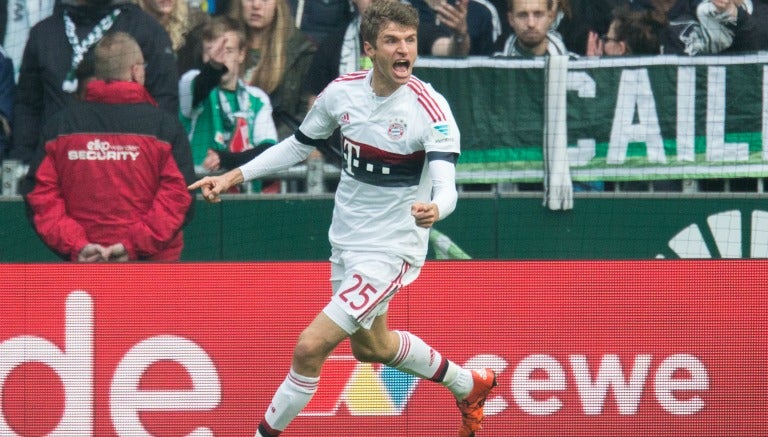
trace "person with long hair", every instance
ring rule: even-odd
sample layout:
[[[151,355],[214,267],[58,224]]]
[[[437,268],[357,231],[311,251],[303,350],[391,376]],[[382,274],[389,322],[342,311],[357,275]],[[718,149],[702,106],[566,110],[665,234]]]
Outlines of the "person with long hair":
[[[199,34],[200,29],[207,21],[208,15],[199,8],[190,8],[186,0],[136,0],[141,9],[156,19],[166,31],[171,40],[173,51],[177,58],[177,65],[180,75],[187,71],[195,66],[201,66],[198,58],[202,56],[202,45]]]
[[[309,37],[295,27],[289,6],[286,0],[240,0],[230,2],[229,16],[242,21],[246,25],[247,46],[248,50],[242,70],[245,83],[255,86],[267,92],[273,105],[273,114],[280,139],[290,136],[307,113],[309,97],[303,90],[302,84],[311,64],[316,47]]]
[[[197,24],[202,20],[202,11],[195,8],[190,8],[185,0],[138,0],[139,7],[159,21],[168,34],[172,42],[172,47],[175,53],[184,43],[187,33]]]

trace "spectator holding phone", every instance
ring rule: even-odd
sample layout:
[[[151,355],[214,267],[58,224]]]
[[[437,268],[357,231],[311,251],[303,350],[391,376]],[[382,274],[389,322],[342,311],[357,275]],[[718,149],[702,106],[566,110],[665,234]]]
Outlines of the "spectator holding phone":
[[[496,7],[487,0],[405,0],[414,6],[419,11],[420,25],[420,34],[419,49],[421,53],[440,56],[491,55],[494,42],[501,32],[501,25]]]

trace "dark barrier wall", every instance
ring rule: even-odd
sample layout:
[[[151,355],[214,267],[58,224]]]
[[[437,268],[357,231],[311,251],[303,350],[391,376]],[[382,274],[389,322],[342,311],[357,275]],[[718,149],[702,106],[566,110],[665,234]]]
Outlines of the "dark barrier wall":
[[[768,204],[757,195],[710,195],[687,198],[656,198],[579,197],[573,211],[553,212],[542,208],[540,197],[461,197],[457,210],[435,227],[474,259],[603,259],[704,258],[768,258]],[[301,200],[297,198],[249,199],[241,197],[213,205],[198,201],[195,218],[185,231],[186,248],[182,259],[190,261],[326,260],[330,251],[326,236],[332,209],[332,198]],[[41,262],[58,260],[39,240],[26,220],[22,201],[0,201],[0,215],[4,224],[0,229],[0,262]],[[435,251],[430,249],[430,257],[435,258]]]

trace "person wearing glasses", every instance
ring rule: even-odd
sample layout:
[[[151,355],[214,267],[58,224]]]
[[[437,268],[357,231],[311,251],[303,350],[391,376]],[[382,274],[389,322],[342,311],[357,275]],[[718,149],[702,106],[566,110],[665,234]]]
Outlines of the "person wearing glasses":
[[[662,14],[654,10],[646,10],[640,11],[632,10],[628,7],[621,7],[614,10],[613,17],[607,33],[599,36],[594,31],[589,34],[587,56],[659,55],[661,50],[660,34],[668,24],[666,17]]]

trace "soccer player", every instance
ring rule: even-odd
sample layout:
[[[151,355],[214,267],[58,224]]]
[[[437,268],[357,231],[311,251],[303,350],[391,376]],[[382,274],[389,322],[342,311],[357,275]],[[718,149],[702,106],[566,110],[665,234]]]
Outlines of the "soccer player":
[[[311,399],[317,388],[322,365],[337,345],[349,337],[353,354],[360,361],[381,363],[412,375],[440,383],[452,392],[462,415],[459,437],[472,437],[481,427],[484,403],[497,381],[492,369],[470,370],[451,362],[412,333],[388,330],[387,313],[389,302],[400,288],[415,280],[426,257],[429,228],[454,210],[458,198],[455,186],[455,164],[460,151],[459,131],[446,99],[411,74],[417,55],[418,14],[412,6],[392,0],[375,0],[362,17],[361,30],[365,52],[372,62],[372,69],[343,75],[334,81],[320,94],[296,133],[269,149],[251,161],[222,175],[205,177],[189,186],[190,191],[201,187],[204,198],[210,202],[220,202],[219,195],[233,186],[286,168],[306,158],[316,145],[340,126],[342,136],[344,160],[330,228],[332,297],[326,306],[300,335],[294,349],[291,370],[277,390],[258,428],[257,437],[272,437],[280,435]]]

